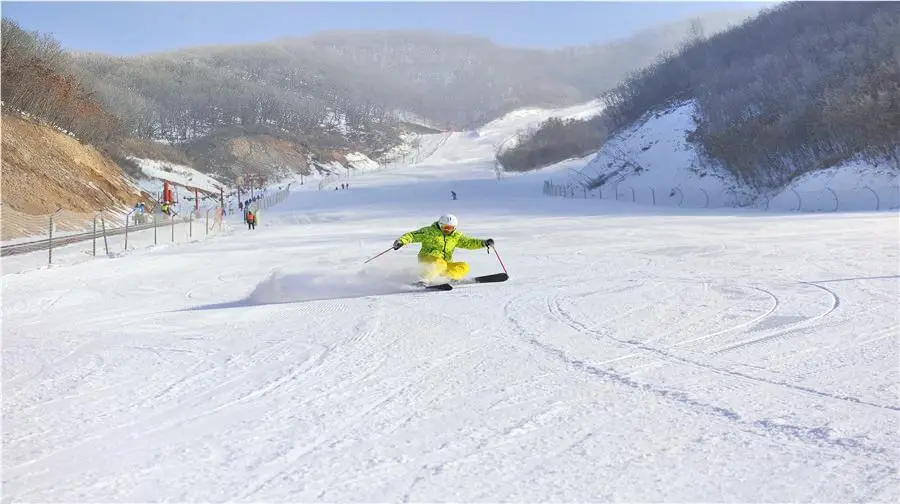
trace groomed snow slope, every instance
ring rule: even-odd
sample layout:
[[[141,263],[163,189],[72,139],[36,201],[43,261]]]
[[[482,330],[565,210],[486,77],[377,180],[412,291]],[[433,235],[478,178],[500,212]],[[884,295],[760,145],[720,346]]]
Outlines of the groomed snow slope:
[[[453,132],[443,141],[432,155],[417,163],[425,165],[442,165],[476,163],[492,159],[501,147],[507,148],[515,143],[517,135],[553,117],[564,119],[586,119],[599,114],[603,108],[599,100],[561,109],[526,108],[509,113],[475,130],[458,132]],[[424,135],[432,137],[443,137],[444,135]]]
[[[490,158],[467,164],[410,167],[359,176],[348,191],[300,192],[268,212],[259,228],[111,259],[3,276],[3,490],[8,501],[580,501],[897,501],[898,492],[898,219],[896,213],[784,215],[645,207],[607,201],[545,198],[539,194],[547,172],[495,180]],[[419,292],[403,285],[413,274],[416,246],[393,251],[364,266],[361,262],[389,246],[393,239],[450,209],[459,216],[462,229],[477,237],[494,237],[512,278],[504,284],[461,286],[450,292]],[[495,273],[500,267],[493,253],[459,250],[455,257],[470,262],[473,274]]]

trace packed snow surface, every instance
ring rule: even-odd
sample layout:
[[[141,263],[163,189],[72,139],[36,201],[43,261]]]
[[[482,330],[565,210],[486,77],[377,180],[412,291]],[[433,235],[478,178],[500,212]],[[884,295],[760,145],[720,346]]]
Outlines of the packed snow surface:
[[[605,200],[546,198],[540,194],[547,172],[496,179],[491,160],[473,155],[483,149],[473,135],[471,148],[443,146],[426,163],[356,176],[349,191],[299,191],[268,212],[253,232],[229,216],[231,231],[199,240],[3,276],[3,492],[8,502],[269,501],[704,501],[897,501],[898,440],[898,216],[896,212],[793,214],[651,207]],[[470,262],[473,276],[501,271],[500,258],[512,276],[506,283],[460,286],[450,292],[422,292],[406,285],[415,275],[415,244],[364,263],[404,232],[429,224],[445,210],[457,214],[463,232],[496,241],[499,254],[458,249],[454,259]]]

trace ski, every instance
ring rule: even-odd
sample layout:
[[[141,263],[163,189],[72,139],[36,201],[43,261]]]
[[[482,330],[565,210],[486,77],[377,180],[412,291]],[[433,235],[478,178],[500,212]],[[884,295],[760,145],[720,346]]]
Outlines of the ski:
[[[424,290],[437,291],[448,291],[453,289],[452,285],[446,283],[442,284],[435,284],[422,286]]]
[[[450,285],[465,285],[481,283],[498,283],[507,281],[509,278],[508,274],[504,273],[500,273],[496,274],[486,275],[449,282]]]
[[[509,275],[506,273],[498,273],[496,274],[486,275],[473,278],[474,283],[489,283],[504,282],[509,279]]]
[[[434,284],[427,287],[431,290],[452,290],[453,286],[460,285],[467,285],[479,283],[498,283],[507,281],[509,278],[508,274],[504,273],[500,273],[496,274],[486,275],[461,280],[457,280],[442,284]]]
[[[453,286],[447,283],[437,284],[427,284],[423,282],[418,282],[410,285],[414,287],[420,288],[424,290],[431,291],[447,291],[452,290]]]
[[[484,275],[467,279],[459,280],[438,284],[427,284],[422,282],[418,282],[412,285],[421,289],[431,291],[451,291],[455,285],[466,285],[480,283],[496,283],[508,281],[509,277],[507,273],[498,273],[496,274]]]

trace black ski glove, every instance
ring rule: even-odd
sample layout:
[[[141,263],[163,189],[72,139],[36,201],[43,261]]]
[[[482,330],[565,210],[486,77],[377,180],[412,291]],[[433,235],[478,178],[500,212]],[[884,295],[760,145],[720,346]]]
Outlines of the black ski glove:
[[[483,241],[483,246],[486,247],[492,247],[494,244],[494,240],[491,238],[488,239]]]
[[[400,248],[404,245],[398,238],[397,240],[395,240],[393,244],[393,248],[394,250],[398,250]]]

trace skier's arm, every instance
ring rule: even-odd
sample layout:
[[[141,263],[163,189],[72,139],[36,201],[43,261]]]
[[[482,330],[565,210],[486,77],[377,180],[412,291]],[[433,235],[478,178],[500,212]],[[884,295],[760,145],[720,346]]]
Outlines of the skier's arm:
[[[403,234],[398,240],[401,244],[406,245],[410,243],[417,243],[421,242],[427,236],[430,226],[426,226],[417,230]]]
[[[464,249],[477,249],[482,248],[488,246],[488,240],[483,239],[479,238],[475,238],[464,235],[462,235],[459,240],[457,246]],[[490,241],[490,245],[494,244],[492,238]]]

